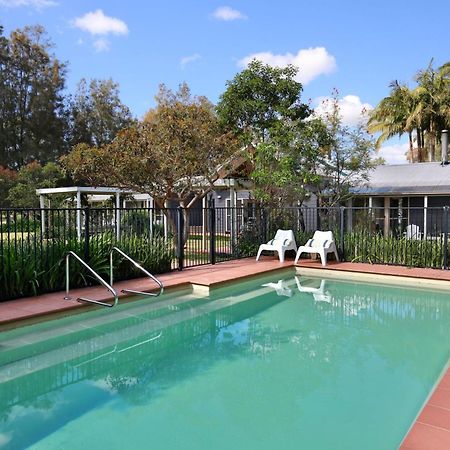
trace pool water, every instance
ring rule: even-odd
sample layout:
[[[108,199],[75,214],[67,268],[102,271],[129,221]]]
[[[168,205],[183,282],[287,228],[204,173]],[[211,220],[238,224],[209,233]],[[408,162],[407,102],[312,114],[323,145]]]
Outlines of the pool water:
[[[450,346],[450,299],[447,293],[296,276],[292,270],[214,290],[208,297],[189,293],[166,294],[158,301],[147,298],[108,309],[102,309],[0,333],[0,448],[65,449],[99,448],[118,449],[359,449],[396,449],[448,361]]]

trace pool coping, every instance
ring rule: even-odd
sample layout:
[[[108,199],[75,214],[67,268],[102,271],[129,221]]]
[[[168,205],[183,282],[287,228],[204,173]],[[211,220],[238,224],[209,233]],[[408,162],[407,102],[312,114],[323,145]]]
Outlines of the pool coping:
[[[113,299],[110,293],[100,286],[94,286],[70,290],[72,300],[63,300],[65,292],[61,291],[30,297],[16,299],[0,302],[0,331],[12,328],[16,326],[23,326],[45,320],[49,320],[69,314],[73,314],[96,308],[104,307],[88,303],[75,301],[76,297],[87,297],[98,301],[109,302]],[[236,280],[248,279],[283,269],[294,268],[293,261],[280,262],[271,258],[254,266],[251,270],[247,270],[249,261],[255,262],[252,257],[239,260],[224,262],[213,265],[206,265],[189,268],[182,271],[175,271],[157,276],[164,282],[164,293],[172,293],[179,289],[210,289],[223,286]],[[139,296],[131,293],[122,293],[121,289],[133,289],[145,292],[151,292],[156,290],[155,285],[148,286],[148,278],[138,278],[119,282],[114,285],[119,293],[119,302],[132,301]],[[233,277],[228,276],[226,271],[222,271],[223,266],[233,271]],[[153,301],[157,301],[158,297],[154,297]]]
[[[159,276],[166,286],[165,291],[173,293],[180,289],[190,289],[203,291],[222,287],[236,280],[244,280],[290,268],[301,274],[353,281],[367,281],[376,283],[411,287],[413,282],[415,288],[424,289],[434,289],[450,291],[450,272],[439,269],[414,269],[398,266],[388,266],[357,263],[330,263],[325,267],[315,260],[302,260],[296,266],[291,260],[281,263],[272,257],[262,257],[259,262],[249,258],[190,268],[179,272],[173,272]],[[429,395],[402,441],[399,448],[403,450],[438,450],[450,448],[450,369],[448,361]],[[0,331],[66,315],[85,311],[89,308],[101,308],[90,304],[74,302],[61,302],[65,292],[58,292],[29,298],[0,302]],[[89,288],[73,289],[73,296],[92,296],[97,300],[107,301],[112,299],[100,286]],[[148,287],[148,279],[141,278],[117,283],[118,290],[127,288],[151,291]],[[132,301],[133,294],[121,294],[119,300]],[[11,314],[5,318],[4,314],[8,309],[16,309],[17,315]],[[37,307],[26,310],[26,303]]]

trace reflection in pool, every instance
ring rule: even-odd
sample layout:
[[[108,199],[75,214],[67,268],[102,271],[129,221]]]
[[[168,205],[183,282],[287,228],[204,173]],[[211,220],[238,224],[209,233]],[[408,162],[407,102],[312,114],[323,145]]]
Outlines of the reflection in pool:
[[[0,333],[0,445],[6,448],[77,449],[87,446],[101,448],[146,448],[239,449],[300,448],[324,448],[367,449],[396,448],[446,363],[449,355],[450,327],[450,303],[445,293],[295,276],[291,271],[215,290],[209,297],[198,297],[192,294],[164,295],[161,302],[139,301],[122,305],[113,312],[101,310]]]

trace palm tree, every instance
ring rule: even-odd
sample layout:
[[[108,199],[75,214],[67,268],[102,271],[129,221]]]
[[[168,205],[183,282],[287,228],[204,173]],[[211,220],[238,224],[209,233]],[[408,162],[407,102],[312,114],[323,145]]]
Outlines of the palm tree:
[[[424,137],[428,145],[430,162],[436,158],[435,149],[442,130],[448,128],[450,121],[450,63],[445,64],[436,70],[432,66],[432,60],[427,69],[418,72],[416,79],[418,85],[413,92],[413,96],[415,99],[415,107],[406,122],[411,123],[421,122],[426,133]]]
[[[388,139],[398,135],[400,137],[407,132],[409,140],[409,152],[408,159],[415,160],[420,159],[420,152],[418,158],[413,156],[414,147],[413,133],[415,130],[418,144],[420,140],[420,124],[412,120],[408,120],[415,108],[415,104],[416,100],[411,90],[405,85],[399,83],[396,79],[390,83],[391,92],[389,96],[385,97],[371,113],[368,123],[368,131],[371,133],[381,133],[376,141],[376,147],[380,148],[381,144]]]
[[[383,99],[371,113],[368,125],[369,132],[380,134],[376,142],[378,148],[386,140],[394,136],[401,136],[407,132],[409,139],[409,146],[408,159],[413,162],[422,162],[427,158],[432,162],[435,158],[435,149],[440,137],[441,131],[450,127],[450,62],[445,64],[436,70],[432,67],[432,60],[427,69],[418,72],[415,79],[419,85],[412,91],[405,85],[395,81],[390,84],[391,91],[389,96]],[[414,136],[418,147],[414,148]]]

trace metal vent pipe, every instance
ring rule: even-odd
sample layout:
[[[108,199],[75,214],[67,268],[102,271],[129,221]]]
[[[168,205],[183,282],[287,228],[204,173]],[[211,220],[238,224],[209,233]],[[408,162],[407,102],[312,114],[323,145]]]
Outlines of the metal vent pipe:
[[[441,137],[441,146],[442,144],[441,154],[442,164],[447,166],[448,162],[448,130],[442,130]]]

